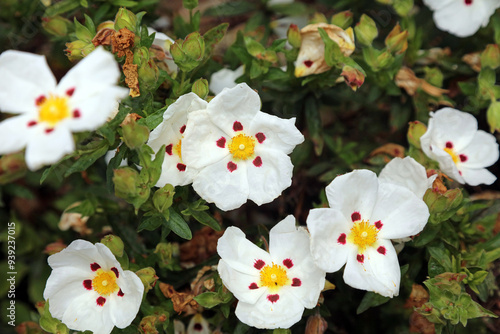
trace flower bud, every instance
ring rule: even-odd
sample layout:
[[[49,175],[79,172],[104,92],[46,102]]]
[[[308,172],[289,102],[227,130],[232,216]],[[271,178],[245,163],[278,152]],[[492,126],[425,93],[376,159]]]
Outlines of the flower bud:
[[[171,45],[170,50],[171,53],[176,63],[183,63],[186,59],[187,58],[185,53],[182,49],[182,42],[183,41],[179,40],[177,41]]]
[[[490,67],[493,69],[499,68],[500,64],[500,54],[499,45],[495,44],[489,44],[486,48],[481,54],[481,68]]]
[[[126,28],[131,31],[135,33],[136,33],[137,22],[137,18],[135,14],[127,9],[122,7],[118,11],[115,17],[114,26],[114,30],[118,31],[123,28]]]
[[[352,11],[348,10],[347,11],[343,11],[336,14],[332,16],[331,20],[331,24],[335,25],[343,29],[346,29],[351,26],[351,25],[353,21],[353,16]]]
[[[114,25],[115,27],[114,21],[108,20],[99,24],[96,29],[98,31],[105,29],[110,29],[114,30]]]
[[[183,7],[189,10],[191,10],[197,7],[198,5],[198,0],[183,0],[182,3],[183,3]]]
[[[208,81],[202,77],[194,82],[192,87],[192,91],[202,99],[203,99],[208,95],[209,91]]]
[[[158,243],[154,252],[159,258],[158,264],[160,268],[166,268],[173,262],[172,258],[179,255],[179,248],[178,244],[167,243],[161,242],[163,243]]]
[[[115,185],[115,192],[116,196],[125,199],[136,196],[137,191],[136,189],[139,182],[139,173],[135,170],[129,167],[122,167],[114,170],[113,182]]]
[[[388,35],[385,40],[385,44],[388,50],[397,54],[401,54],[405,52],[408,46],[408,31],[401,31],[401,27],[400,27],[399,22],[392,30]]]
[[[410,144],[415,147],[419,149],[421,148],[420,139],[423,134],[427,131],[427,129],[426,125],[418,121],[414,121],[409,123],[409,128],[407,134],[407,139]]]
[[[49,33],[54,36],[62,37],[67,36],[70,29],[71,29],[72,25],[71,21],[58,15],[53,17],[46,17],[42,18],[42,22],[41,24],[44,29]]]
[[[348,65],[344,65],[341,75],[342,76],[343,76],[346,83],[346,84],[350,86],[353,91],[355,91],[363,84],[365,79],[365,75],[360,71],[359,70]]]
[[[327,329],[328,327],[328,323],[321,315],[317,314],[309,317],[307,321],[305,332],[305,334],[320,334],[324,333]]]
[[[134,64],[138,64],[138,75],[139,85],[142,90],[151,90],[155,88],[159,77],[159,70],[156,64],[150,55],[149,49],[145,47],[141,47],[136,49],[134,53]]]
[[[46,331],[50,333],[68,334],[69,330],[61,321],[52,317],[49,310],[49,302],[47,301],[43,307],[43,311],[39,311],[41,315],[39,322],[41,328]]]
[[[325,15],[323,13],[315,12],[313,15],[313,16],[310,21],[310,24],[324,23],[327,24],[328,22]]]
[[[151,267],[147,267],[145,268],[138,270],[140,271],[135,272],[136,274],[141,280],[145,287],[145,291],[144,292],[146,293],[154,287],[159,277],[156,274],[155,270]]]
[[[24,154],[19,152],[17,153],[9,154],[5,155],[0,158],[0,185],[9,183],[22,177],[26,174],[27,168],[25,161]]]
[[[361,43],[367,46],[371,46],[373,41],[378,35],[378,31],[374,20],[365,14],[361,16],[360,22],[354,28],[357,40]]]
[[[165,186],[159,189],[154,193],[153,198],[153,204],[156,209],[161,213],[165,212],[169,209],[173,202],[173,197],[175,193],[174,187],[170,184],[166,184]]]
[[[300,48],[301,44],[301,34],[296,24],[290,24],[289,29],[288,27],[287,36],[289,44],[296,48]]]
[[[189,58],[199,61],[203,58],[205,50],[205,43],[203,38],[198,32],[194,32],[185,37],[182,47],[183,50]]]
[[[61,240],[54,242],[47,245],[46,246],[43,252],[44,253],[50,255],[56,254],[57,253],[61,251],[67,247],[67,245],[62,242]]]
[[[100,242],[109,248],[113,254],[117,257],[122,257],[124,253],[124,244],[121,238],[117,236],[109,234],[103,237]]]
[[[92,42],[88,43],[84,41],[78,40],[74,41],[66,44],[67,49],[65,50],[66,54],[66,55],[69,59],[71,61],[79,60],[85,57],[93,51],[94,51],[95,47],[93,43]]]
[[[132,121],[125,123],[127,124],[121,123],[122,130],[122,134],[123,140],[128,147],[132,149],[137,149],[141,147],[145,144],[149,137],[149,131],[148,127],[139,124],[134,120],[130,120]]]
[[[491,103],[487,111],[487,120],[490,127],[490,130],[492,133],[496,131],[500,131],[500,102],[496,101]]]
[[[41,334],[45,333],[38,324],[38,323],[31,321],[25,321],[15,326],[17,327],[16,328],[16,333],[19,334]]]

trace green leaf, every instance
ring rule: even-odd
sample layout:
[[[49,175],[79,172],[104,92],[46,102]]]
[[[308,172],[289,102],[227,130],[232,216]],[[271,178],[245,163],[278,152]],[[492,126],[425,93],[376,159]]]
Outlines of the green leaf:
[[[81,172],[85,170],[91,166],[96,160],[105,155],[108,150],[109,146],[106,140],[102,140],[99,146],[94,150],[88,154],[83,154],[85,155],[80,156],[76,162],[65,171],[64,177],[67,177],[73,173],[77,172]]]
[[[225,35],[229,26],[229,24],[227,23],[223,23],[207,31],[203,36],[205,43],[205,47],[207,51],[207,54],[210,54],[213,48],[216,44],[220,42]]]
[[[170,207],[169,213],[170,211],[170,216],[168,220],[166,220],[166,224],[168,228],[170,228],[173,232],[179,236],[184,239],[189,240],[192,238],[192,233],[190,229],[188,224],[186,222],[176,211],[171,208]]]
[[[47,9],[45,12],[45,16],[50,17],[51,17],[71,11],[72,11],[76,9],[81,6],[80,5],[79,1],[75,0],[62,0],[64,1],[57,2],[53,4],[49,7]]]
[[[249,13],[257,9],[257,3],[240,0],[238,1],[232,1],[216,6],[211,7],[204,12],[204,16],[212,16],[219,17],[236,16]]]
[[[346,58],[342,53],[339,45],[334,41],[330,38],[323,28],[319,28],[318,31],[325,45],[325,62],[330,66],[337,66],[344,62],[344,58]]]
[[[378,306],[383,304],[389,301],[391,298],[383,296],[374,292],[369,291],[365,294],[356,311],[356,314],[360,314],[364,312],[370,308]]]
[[[189,210],[189,214],[191,214],[196,220],[202,224],[210,227],[214,230],[216,231],[220,231],[221,227],[219,223],[209,214],[205,211],[203,211]]]
[[[193,298],[200,304],[200,305],[204,307],[209,309],[214,307],[222,303],[223,303],[223,301],[216,292],[205,292],[201,294]]]
[[[166,222],[165,218],[161,215],[158,214],[147,218],[142,220],[140,224],[137,229],[137,232],[141,232],[143,230],[153,231],[161,226]]]
[[[314,97],[310,96],[306,99],[305,106],[305,115],[307,123],[307,127],[309,132],[310,137],[314,144],[314,149],[317,156],[320,156],[323,150],[324,146],[324,140],[322,134],[322,128],[321,119],[318,106],[317,101]]]
[[[96,209],[96,203],[89,199],[87,199],[82,201],[79,205],[66,210],[65,213],[80,213],[83,217],[87,216],[89,217],[93,215],[95,213]]]
[[[427,249],[432,257],[436,259],[438,263],[440,263],[442,267],[443,267],[445,272],[452,272],[453,270],[449,252],[445,249],[443,245],[439,246],[441,247],[428,247]]]

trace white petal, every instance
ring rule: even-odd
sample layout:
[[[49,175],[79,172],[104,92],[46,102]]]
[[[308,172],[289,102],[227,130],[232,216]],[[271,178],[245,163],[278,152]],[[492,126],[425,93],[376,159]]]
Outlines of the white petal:
[[[229,155],[229,151],[227,146],[230,142],[232,137],[223,132],[218,126],[212,123],[207,112],[203,110],[190,113],[188,117],[188,121],[184,135],[182,147],[182,156],[187,165],[196,168],[201,168],[218,162]],[[220,144],[218,146],[218,140]]]
[[[168,184],[175,186],[183,186],[192,183],[195,176],[198,174],[199,170],[195,168],[185,165],[180,159],[177,155],[173,154],[171,155],[165,154],[164,160],[162,164],[162,169],[160,177],[155,185],[158,187],[162,187]],[[184,165],[186,169],[181,169],[184,167],[181,165]]]
[[[49,255],[48,262],[52,269],[68,267],[72,267],[90,270],[90,264],[95,262],[102,266],[106,262],[102,256],[98,251],[95,245],[85,240],[78,239],[73,241],[69,246],[57,253],[50,256]]]
[[[0,123],[0,154],[8,154],[16,152],[22,150],[27,144],[29,137],[33,131],[28,127],[28,123],[31,119],[29,114],[24,114],[17,116],[11,117],[7,119]]]
[[[5,112],[20,113],[35,111],[36,107],[35,101],[39,96],[46,95],[55,89],[56,83],[55,78],[47,64],[45,57],[20,51],[10,50],[3,52],[0,56],[0,109]]]
[[[267,114],[263,112],[257,112],[249,127],[248,134],[254,136],[258,133],[264,134],[265,138],[263,142],[259,144],[259,147],[279,150],[287,154],[291,153],[296,146],[304,141],[304,137],[295,125],[295,118],[287,119],[282,119],[272,115]]]
[[[259,95],[245,83],[241,83],[232,88],[226,88],[219,94],[209,102],[207,110],[212,121],[215,124],[228,134],[234,133],[233,128],[234,122],[239,121],[243,126],[243,132],[247,131],[246,127],[250,124],[255,115],[260,111],[261,103]]]
[[[342,234],[347,236],[352,225],[339,210],[325,208],[311,209],[307,218],[307,224],[311,237],[311,242],[310,247],[312,256],[316,265],[327,272],[333,272],[337,271],[346,263],[349,252],[353,252],[353,246],[347,242],[342,243],[338,241]]]
[[[45,133],[45,130],[41,127],[37,127],[37,134],[32,136],[27,144],[26,151],[26,156],[25,158],[28,168],[33,171],[38,169],[45,165],[56,163],[65,155],[74,151],[75,149],[75,145],[70,131],[65,127],[59,125],[53,129],[53,131],[49,133]]]
[[[379,221],[383,224],[378,234],[379,238],[388,239],[395,239],[407,237],[418,234],[425,226],[429,217],[428,207],[423,200],[417,197],[414,193],[403,187],[388,183],[381,183],[379,187],[379,191],[376,204],[370,219],[371,224]]]
[[[232,88],[236,86],[235,80],[239,77],[244,73],[244,66],[239,66],[236,70],[232,70],[224,68],[220,70],[215,72],[211,75],[210,80],[209,88],[215,95],[219,94],[225,88]]]
[[[281,152],[273,150],[261,150],[255,151],[255,157],[251,162],[247,161],[248,173],[249,194],[248,197],[258,205],[271,202],[281,195],[282,191],[290,186],[292,182],[293,166],[289,157]],[[259,159],[259,164],[255,164],[255,159]]]
[[[432,145],[433,159],[439,163],[439,167],[444,173],[463,185],[464,181],[458,170],[457,166],[454,162],[451,156],[445,151],[436,146]]]
[[[433,183],[428,181],[426,170],[423,166],[410,157],[403,158],[405,159],[397,158],[392,159],[381,171],[379,177],[379,182],[386,182],[402,186],[410,190],[419,198],[423,198],[426,191]]]
[[[226,288],[230,290],[237,299],[242,302],[253,304],[269,289],[263,287],[252,289],[250,287],[253,283],[258,284],[260,281],[260,275],[250,275],[234,269],[227,264],[224,260],[220,260],[218,266],[218,272]]]
[[[283,287],[280,291],[278,300],[274,303],[269,301],[266,294],[262,295],[260,299],[254,304],[250,304],[242,302],[238,303],[235,313],[239,320],[246,324],[260,329],[289,328],[301,319],[305,307],[288,291],[292,287]]]
[[[360,263],[357,259],[357,254],[352,254],[351,253],[344,271],[344,279],[345,283],[355,288],[375,292],[384,296],[391,297],[399,295],[400,275],[400,268],[395,250],[390,241],[386,240],[379,240],[378,247],[384,247],[385,251],[385,255],[378,252],[376,248],[371,247],[366,250],[364,254],[364,262]]]
[[[95,246],[99,254],[102,258],[104,263],[100,265],[104,268],[102,269],[108,270],[114,267],[118,268],[121,272],[121,267],[119,263],[116,258],[108,247],[101,243],[96,243]]]
[[[268,253],[246,239],[245,235],[238,227],[228,227],[222,237],[218,240],[217,247],[217,251],[222,260],[233,270],[236,270],[242,273],[254,276],[260,276],[260,271],[253,266],[257,260],[261,260],[268,264],[272,262],[269,253]]]
[[[246,162],[232,162],[229,156],[221,160],[200,170],[193,182],[193,188],[203,199],[210,203],[214,203],[220,209],[226,211],[238,208],[247,201],[249,194],[249,188]],[[228,163],[236,164],[237,168],[231,172],[228,168]]]
[[[294,267],[302,264],[305,259],[310,259],[309,242],[309,235],[304,229],[297,229],[294,216],[289,214],[287,217],[277,224],[270,230],[269,241],[269,252],[273,260],[277,264],[282,265],[284,260],[289,258],[293,260]]]
[[[50,311],[52,316],[56,318],[61,319],[65,311],[76,296],[80,294],[89,293],[95,293],[95,292],[86,290],[83,285],[83,281],[92,278],[92,274],[78,268],[72,267],[66,267],[62,268],[54,269],[51,273],[47,281],[43,294],[45,300],[50,299]]]
[[[498,160],[499,156],[499,147],[495,137],[491,134],[484,132],[486,131],[478,130],[469,144],[463,149],[458,153],[465,154],[467,158],[466,162],[461,163],[461,166],[468,168],[480,168],[487,167],[492,165]]]
[[[127,270],[120,274],[120,276],[117,282],[119,284],[120,288],[124,294],[122,297],[115,295],[109,296],[108,301],[110,304],[110,317],[115,326],[119,328],[124,328],[130,325],[135,318],[139,310],[142,301],[144,286],[139,277],[134,273]]]
[[[210,330],[208,321],[203,317],[201,313],[197,313],[190,320],[186,334],[209,334],[213,333]]]
[[[378,179],[374,172],[367,170],[355,170],[355,171],[342,175],[336,177],[326,188],[326,193],[330,207],[341,211],[346,219],[351,222],[352,213],[358,212],[362,219],[369,219],[376,201],[378,190]]]
[[[482,184],[491,185],[496,181],[497,177],[486,169],[485,168],[479,169],[469,169],[464,167],[461,171],[463,178],[468,185],[475,186]]]

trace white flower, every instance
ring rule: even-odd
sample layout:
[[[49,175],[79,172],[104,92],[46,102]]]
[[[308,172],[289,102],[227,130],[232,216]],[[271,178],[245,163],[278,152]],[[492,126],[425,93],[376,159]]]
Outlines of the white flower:
[[[185,333],[190,334],[209,334],[211,333],[208,321],[199,313],[196,313],[191,319],[188,325],[187,332]]]
[[[475,34],[480,27],[485,27],[488,23],[490,18],[494,13],[496,9],[500,7],[500,0],[423,0],[424,4],[434,11],[433,18],[436,25],[439,29],[450,33],[459,37],[467,37]]]
[[[427,177],[427,173],[425,168],[411,157],[405,157],[404,159],[396,157],[389,162],[382,170],[379,175],[379,182],[387,182],[405,187],[413,192],[418,198],[422,199],[428,188],[432,187],[433,182],[437,178],[437,174]]]
[[[0,123],[0,154],[9,154],[26,148],[26,163],[30,170],[35,170],[46,164],[55,163],[66,154],[74,151],[75,147],[71,132],[88,131],[94,130],[106,122],[107,118],[115,109],[117,100],[128,95],[129,90],[115,85],[120,76],[120,71],[112,54],[99,47],[68,72],[58,85],[47,64],[44,56],[9,50],[0,55],[0,107],[1,111],[19,114]]]
[[[219,274],[224,284],[235,296],[239,301],[236,308],[236,316],[245,324],[259,328],[288,328],[300,320],[305,308],[312,308],[316,306],[321,291],[324,287],[325,281],[325,272],[317,267],[313,262],[309,249],[309,234],[302,228],[296,229],[294,217],[290,215],[271,229],[269,239],[269,253],[258,247],[245,238],[245,234],[237,227],[229,227],[218,241],[217,250],[221,258],[218,267]]]
[[[290,25],[293,24],[297,25],[298,28],[301,29],[307,25],[308,21],[308,15],[302,15],[300,16],[289,16],[274,20],[270,24],[270,26],[279,39],[287,38],[287,33]]]
[[[183,137],[186,129],[188,114],[195,110],[205,109],[208,103],[201,99],[194,93],[189,93],[182,96],[174,103],[168,107],[163,116],[163,122],[154,129],[151,133],[147,144],[156,152],[160,149],[162,145],[166,145],[165,149],[166,153],[162,166],[162,172],[156,186],[161,187],[168,183],[174,186],[181,185],[186,185],[192,183],[194,176],[198,173],[197,169],[185,164],[182,155]]]
[[[175,41],[164,33],[158,32],[155,29],[148,27],[148,32],[150,35],[155,32],[155,38],[153,42],[153,45],[158,47],[162,49],[165,55],[164,62],[167,68],[167,72],[171,75],[178,72],[178,66],[176,65],[170,52],[170,47]]]
[[[235,81],[238,77],[242,76],[244,72],[244,66],[239,66],[235,71],[228,69],[224,68],[212,74],[210,80],[209,88],[213,93],[218,94],[225,88],[232,88],[237,85]]]
[[[288,154],[305,139],[295,126],[295,118],[286,120],[261,112],[260,107],[261,103],[258,94],[246,84],[240,84],[231,89],[225,89],[208,103],[206,108],[189,113],[187,126],[182,144],[182,157],[187,165],[200,170],[193,181],[193,187],[198,194],[207,201],[215,203],[222,210],[236,209],[250,199],[259,205],[270,202],[280,195],[283,190],[290,186],[293,168]]]
[[[47,281],[43,296],[49,303],[49,311],[53,317],[60,320],[70,329],[80,331],[90,330],[95,334],[107,334],[111,332],[114,326],[121,328],[129,326],[137,314],[142,300],[144,285],[136,274],[130,271],[123,271],[119,263],[109,249],[101,243],[93,244],[84,240],[75,240],[66,248],[60,252],[50,256],[47,260],[53,271]]]
[[[494,136],[481,130],[478,130],[477,120],[471,114],[450,108],[443,108],[431,114],[427,131],[420,139],[422,149],[427,156],[432,159],[437,161],[441,170],[449,176],[461,184],[465,183],[474,186],[481,184],[491,184],[496,180],[496,176],[494,175],[485,168],[494,164],[499,159],[499,148]]]
[[[376,174],[368,170],[356,170],[337,177],[326,188],[326,193],[330,207],[311,210],[307,219],[307,225],[311,235],[311,253],[317,265],[328,272],[338,271],[345,263],[344,281],[352,287],[375,292],[388,297],[398,296],[400,280],[400,270],[396,252],[390,239],[399,239],[417,234],[423,229],[429,216],[429,211],[424,201],[405,187],[388,182],[379,182]]]

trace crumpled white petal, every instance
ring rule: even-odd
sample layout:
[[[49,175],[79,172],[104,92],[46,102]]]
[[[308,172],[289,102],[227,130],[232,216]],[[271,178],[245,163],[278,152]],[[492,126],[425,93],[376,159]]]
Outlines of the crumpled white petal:
[[[239,77],[243,75],[244,71],[244,66],[242,65],[236,69],[232,70],[225,68],[222,69],[213,73],[210,78],[209,89],[216,95],[222,92],[224,88],[232,88],[237,85],[235,81]]]

